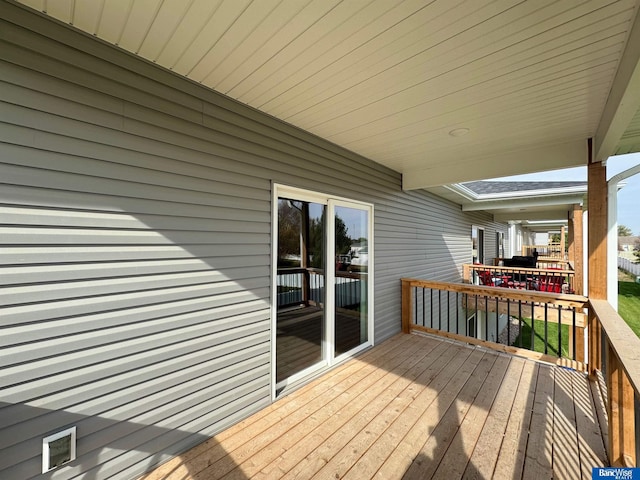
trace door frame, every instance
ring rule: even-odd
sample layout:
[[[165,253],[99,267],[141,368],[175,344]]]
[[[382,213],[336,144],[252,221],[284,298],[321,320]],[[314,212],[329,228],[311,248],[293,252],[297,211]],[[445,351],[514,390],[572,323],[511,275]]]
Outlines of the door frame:
[[[338,356],[334,354],[335,319],[333,307],[335,303],[335,261],[327,261],[325,268],[325,336],[322,343],[324,361],[295,374],[287,380],[285,388],[291,385],[302,385],[319,373],[327,370],[352,357],[357,353],[374,345],[374,300],[373,296],[374,286],[374,205],[369,203],[276,183],[272,183],[272,217],[271,240],[271,319],[270,323],[271,333],[270,339],[271,361],[271,397],[273,402],[278,396],[278,390],[282,388],[282,381],[279,389],[276,379],[277,294],[275,286],[277,282],[278,234],[278,199],[282,197],[323,204],[326,208],[326,259],[335,259],[335,245],[333,241],[335,234],[335,207],[340,206],[365,210],[369,213],[368,232],[368,248],[369,252],[367,294],[368,303],[367,308],[367,341],[351,350]]]

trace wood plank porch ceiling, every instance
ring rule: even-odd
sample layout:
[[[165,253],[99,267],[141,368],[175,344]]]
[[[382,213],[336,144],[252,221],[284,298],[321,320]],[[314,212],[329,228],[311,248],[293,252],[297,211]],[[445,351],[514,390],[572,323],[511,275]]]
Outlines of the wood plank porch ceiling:
[[[206,0],[180,1],[144,0],[128,1],[18,0],[24,4],[170,70],[405,174],[407,189],[485,178],[586,164],[586,138],[596,136],[640,4],[640,0],[476,0],[467,3],[461,0]],[[640,150],[640,131],[631,127],[624,139],[624,151]],[[448,132],[469,128],[467,136],[451,136]]]
[[[587,378],[581,373],[436,338],[413,335],[399,335],[340,367],[145,476],[144,480],[173,479],[188,480],[203,479],[292,478],[415,479],[438,478],[524,478],[591,479],[591,467],[604,465],[606,461],[595,402]]]

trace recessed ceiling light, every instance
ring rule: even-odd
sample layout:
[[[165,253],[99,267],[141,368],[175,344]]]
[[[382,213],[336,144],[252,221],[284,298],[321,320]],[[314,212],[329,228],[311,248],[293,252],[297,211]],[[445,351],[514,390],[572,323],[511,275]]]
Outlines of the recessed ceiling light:
[[[469,133],[471,129],[467,128],[458,128],[451,130],[449,133],[450,136],[457,137],[463,136]]]

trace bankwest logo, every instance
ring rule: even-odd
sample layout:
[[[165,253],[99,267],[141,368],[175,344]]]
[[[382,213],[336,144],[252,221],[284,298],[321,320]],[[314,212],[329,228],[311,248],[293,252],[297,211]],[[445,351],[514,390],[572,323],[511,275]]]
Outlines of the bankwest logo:
[[[593,468],[592,473],[592,479],[625,480],[640,480],[640,468]]]

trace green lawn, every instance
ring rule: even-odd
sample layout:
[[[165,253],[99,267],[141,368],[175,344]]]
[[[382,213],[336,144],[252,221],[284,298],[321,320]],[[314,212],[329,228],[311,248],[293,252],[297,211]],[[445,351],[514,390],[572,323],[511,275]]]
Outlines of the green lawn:
[[[529,349],[541,353],[545,353],[545,332],[544,321],[538,319],[534,323],[534,345],[531,349],[531,341],[532,331],[530,318],[523,318],[522,328],[520,333],[511,346],[520,347],[520,337],[522,337],[522,348]],[[547,355],[558,356],[558,324],[554,323],[548,322],[547,327]],[[562,357],[568,357],[569,347],[569,325],[562,325]]]
[[[618,308],[620,316],[626,321],[634,332],[640,337],[640,284],[634,282],[630,276],[621,274],[618,284],[618,290],[619,294],[618,301]],[[520,347],[520,336],[522,336],[522,348],[530,349],[540,353],[544,353],[544,322],[540,320],[536,320],[534,324],[535,333],[534,338],[534,348],[531,348],[531,319],[524,317],[521,333],[515,340],[511,346]],[[558,354],[558,323],[548,323],[547,332],[547,354],[557,356]],[[568,357],[569,325],[562,325],[562,357]]]
[[[636,334],[640,338],[640,284],[627,281],[618,281],[618,311],[620,315],[627,323]]]

